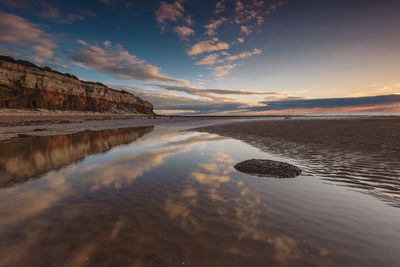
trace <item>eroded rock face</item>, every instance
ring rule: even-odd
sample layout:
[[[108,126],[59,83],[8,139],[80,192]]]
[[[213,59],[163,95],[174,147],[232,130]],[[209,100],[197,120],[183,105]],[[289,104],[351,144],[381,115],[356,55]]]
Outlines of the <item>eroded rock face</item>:
[[[137,97],[127,92],[114,90],[100,83],[95,83],[82,81],[72,75],[59,73],[48,68],[40,68],[31,63],[23,61],[17,61],[9,57],[4,57],[0,56],[0,108],[37,108],[53,110],[65,110],[118,113],[132,113],[153,114],[153,108],[152,104]]]
[[[255,159],[250,159],[252,160],[247,160],[239,163],[234,166],[235,169],[239,171],[247,174],[265,177],[286,178],[293,178],[301,174],[302,170],[293,165],[287,163],[269,160]]]

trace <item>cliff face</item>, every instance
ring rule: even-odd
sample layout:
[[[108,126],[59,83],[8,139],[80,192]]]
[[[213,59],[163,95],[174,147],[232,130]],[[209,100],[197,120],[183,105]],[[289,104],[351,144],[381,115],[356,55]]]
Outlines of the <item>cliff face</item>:
[[[114,90],[100,83],[95,83],[82,81],[72,75],[59,73],[47,67],[41,68],[29,62],[23,61],[17,61],[9,57],[0,57],[0,108],[37,108],[53,110],[68,110],[81,111],[104,112],[121,113],[125,112],[132,113],[153,114],[153,108],[152,104],[137,97],[127,92]]]

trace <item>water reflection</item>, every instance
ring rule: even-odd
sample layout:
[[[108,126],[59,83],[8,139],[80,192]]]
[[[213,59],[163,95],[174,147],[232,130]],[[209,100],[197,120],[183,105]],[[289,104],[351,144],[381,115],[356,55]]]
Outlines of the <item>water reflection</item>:
[[[105,153],[91,156],[58,170],[53,170],[35,179],[0,188],[0,266],[179,266],[183,265],[196,266],[341,266],[345,264],[353,266],[396,266],[400,259],[398,254],[400,235],[400,214],[398,209],[386,205],[369,196],[325,184],[321,180],[305,176],[289,180],[260,179],[236,172],[233,167],[234,163],[252,157],[270,157],[243,143],[209,134],[161,132],[156,130],[124,146],[120,146]]]
[[[98,131],[86,131],[67,135],[49,136],[36,136],[14,140],[0,141],[0,146],[2,150],[0,154],[0,185],[22,181],[27,178],[37,176],[53,169],[57,169],[76,161],[84,159],[88,155],[105,152],[118,145],[127,144],[132,142],[153,130],[153,126],[145,127],[113,129]]]
[[[295,165],[299,166],[305,174],[322,177],[329,183],[346,187],[374,196],[390,205],[400,208],[400,173],[399,154],[384,154],[385,149],[382,149],[382,153],[367,153],[364,151],[349,152],[341,148],[335,148],[311,144],[303,145],[285,140],[280,140],[272,138],[260,138],[256,136],[236,134],[232,134],[232,137],[243,140],[252,145],[260,148],[268,153],[273,153],[282,157],[289,156]]]

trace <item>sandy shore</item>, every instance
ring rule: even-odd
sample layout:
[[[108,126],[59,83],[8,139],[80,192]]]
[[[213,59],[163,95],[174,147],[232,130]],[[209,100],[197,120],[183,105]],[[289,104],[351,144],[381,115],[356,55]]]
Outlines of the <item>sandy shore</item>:
[[[198,126],[235,120],[243,120],[243,117],[235,117],[231,118],[223,117],[192,117],[170,116],[146,115],[112,114],[72,112],[27,111],[25,110],[0,110],[0,140],[5,140],[18,137],[35,136],[45,136],[67,134],[81,132],[87,130],[99,130],[160,125],[175,124],[185,124],[188,128]]]
[[[208,126],[195,129],[199,131],[212,133],[241,140],[264,151],[290,159],[304,170],[306,175],[317,175],[328,181],[358,189],[365,189],[371,194],[388,201],[391,205],[400,206],[400,117],[370,117],[372,118],[312,119],[299,119],[285,120],[236,122]]]
[[[314,119],[305,120],[301,119],[265,121],[253,121],[210,126],[196,129],[200,131],[205,131],[248,141],[258,138],[259,143],[264,143],[268,140],[273,139],[279,141],[295,143],[301,145],[307,145],[315,147],[328,148],[352,152],[356,151],[363,153],[378,153],[392,158],[396,156],[400,160],[400,117],[374,117],[370,118]]]

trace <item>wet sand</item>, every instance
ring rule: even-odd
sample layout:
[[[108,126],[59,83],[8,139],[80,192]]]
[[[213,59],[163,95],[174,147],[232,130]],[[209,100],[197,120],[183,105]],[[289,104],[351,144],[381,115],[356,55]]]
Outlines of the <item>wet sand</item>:
[[[314,119],[264,120],[228,123],[197,128],[196,131],[212,133],[241,140],[262,150],[293,159],[305,170],[306,174],[323,176],[327,181],[342,185],[365,189],[369,193],[383,199],[392,205],[400,206],[400,117],[371,117],[370,118]]]
[[[339,150],[356,151],[363,153],[379,153],[390,158],[396,156],[400,158],[400,117],[374,117],[372,118],[328,119],[288,120],[258,121],[234,123],[204,127],[196,130],[201,130],[248,140],[252,137],[258,137],[262,139],[271,138],[278,140],[296,143],[297,144],[334,148]]]
[[[209,117],[211,116],[197,117],[167,116],[135,114],[107,114],[93,113],[71,112],[28,111],[20,110],[0,110],[0,140],[5,140],[17,137],[36,136],[47,136],[76,133],[87,130],[97,130],[114,129],[132,127],[139,127],[159,125],[174,124],[184,123],[188,125],[193,122],[193,127],[203,125],[209,124],[213,122],[223,121],[228,119],[233,120],[243,119],[243,117]]]
[[[229,266],[233,267],[252,266],[399,266],[400,211],[395,205],[395,199],[383,203],[373,192],[388,194],[383,188],[385,179],[375,179],[374,190],[366,189],[361,182],[382,163],[366,166],[367,154],[348,153],[349,164],[364,163],[365,167],[346,174],[330,171],[326,166],[327,148],[312,151],[311,145],[302,145],[291,142],[281,142],[288,145],[289,157],[279,157],[271,153],[266,153],[241,141],[210,134],[183,130],[200,125],[218,122],[227,124],[224,120],[203,120],[162,126],[99,130],[53,136],[31,137],[0,141],[0,177],[5,177],[0,183],[0,266]],[[236,171],[233,167],[236,163],[253,157],[295,163],[308,172],[294,179],[260,178]],[[337,180],[341,177],[347,182],[345,187],[328,184],[327,179]],[[346,169],[342,158],[335,158],[336,166]],[[380,177],[387,177],[389,169],[381,169]],[[313,153],[321,155],[313,160],[309,158]]]

